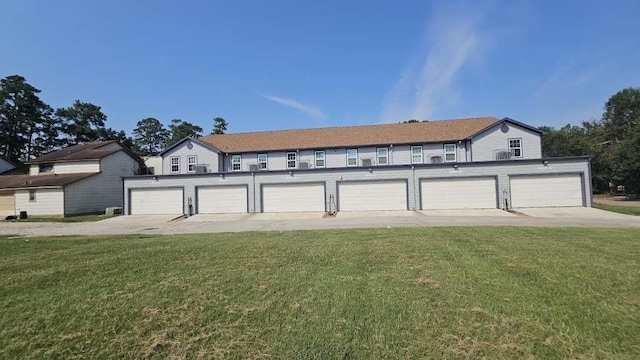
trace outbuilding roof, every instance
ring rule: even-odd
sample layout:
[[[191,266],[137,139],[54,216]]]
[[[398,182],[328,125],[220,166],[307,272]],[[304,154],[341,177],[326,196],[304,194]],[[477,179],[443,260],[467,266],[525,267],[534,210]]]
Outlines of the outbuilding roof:
[[[33,164],[49,162],[64,161],[94,160],[98,160],[122,150],[121,148],[105,150],[100,148],[111,143],[118,142],[114,140],[112,141],[99,141],[75,145],[64,148],[60,150],[49,153],[27,162],[29,164]]]
[[[406,123],[305,129],[208,135],[198,140],[226,153],[233,153],[284,150],[372,146],[390,144],[413,144],[464,140],[494,124],[500,120],[494,117],[479,117],[473,118]]]
[[[14,189],[31,188],[54,187],[63,187],[98,174],[100,172],[93,172],[91,173],[79,173],[61,174],[39,175],[6,175],[0,176],[0,190]]]

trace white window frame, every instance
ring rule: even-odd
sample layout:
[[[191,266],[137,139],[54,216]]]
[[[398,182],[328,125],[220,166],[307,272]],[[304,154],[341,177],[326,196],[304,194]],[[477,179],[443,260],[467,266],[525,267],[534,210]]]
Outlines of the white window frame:
[[[180,157],[178,156],[171,156],[170,159],[170,173],[174,174],[176,173],[180,173]],[[174,170],[174,166],[175,168],[177,170]]]
[[[268,168],[268,154],[266,153],[259,153],[258,155],[257,153],[258,166],[258,170],[267,170]],[[261,156],[264,156],[264,161],[261,161]]]
[[[296,169],[297,167],[298,161],[298,157],[296,152],[287,152],[286,155],[286,165],[287,169]],[[293,155],[293,159],[290,159],[290,155]],[[291,166],[291,162],[293,162],[293,166]]]
[[[376,149],[377,161],[377,165],[382,166],[389,165],[389,148],[378,148]],[[381,150],[386,153],[385,154],[384,156],[381,155]],[[384,159],[385,159],[384,163],[383,163],[379,160]]]
[[[36,202],[36,190],[29,190],[29,202]]]
[[[231,167],[231,171],[241,171],[242,169],[242,155],[238,154],[235,154],[231,156],[231,161],[230,163]],[[236,170],[236,166],[237,164],[237,168]]]
[[[326,154],[324,150],[320,150],[322,151],[315,151],[314,156],[314,164],[315,168],[325,168],[326,166]],[[321,161],[321,165],[319,165],[319,161]],[[318,156],[321,155],[320,157]]]
[[[347,149],[346,152],[346,163],[347,167],[357,167],[358,165],[358,149],[352,148],[354,149]],[[350,158],[351,160],[355,160],[353,164],[350,164],[349,162]],[[353,156],[350,156],[350,153],[351,151]]]
[[[454,143],[450,143],[448,144],[444,144],[443,146],[444,162],[456,162],[457,160],[457,145]],[[447,146],[452,146],[454,150],[450,151],[447,151]],[[451,153],[453,155],[453,159],[449,160],[446,155],[450,155]]]
[[[411,146],[410,150],[411,152],[411,160],[412,164],[422,164],[424,160],[423,153],[423,147],[421,146]],[[416,159],[417,156],[419,156],[419,159]]]
[[[521,158],[523,157],[522,138],[509,138],[508,141],[508,145],[510,153],[511,151],[512,156],[517,158]],[[512,147],[511,145],[512,141],[518,141],[519,145],[518,147]],[[519,150],[520,155],[515,155],[515,150]]]
[[[187,171],[190,173],[195,173],[196,171],[197,159],[197,155],[188,155],[187,158],[187,166],[188,164]]]

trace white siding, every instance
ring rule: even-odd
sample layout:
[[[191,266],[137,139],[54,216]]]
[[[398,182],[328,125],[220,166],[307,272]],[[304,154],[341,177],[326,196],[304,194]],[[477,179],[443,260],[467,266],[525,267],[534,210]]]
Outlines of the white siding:
[[[44,215],[48,216],[55,215],[60,216],[64,215],[64,193],[62,189],[36,189],[35,201],[29,201],[29,190],[17,190],[15,194],[16,210],[18,214],[21,211],[27,211],[29,216],[39,216]]]
[[[489,129],[484,133],[477,136],[472,140],[472,157],[474,162],[481,161],[491,161],[496,160],[494,153],[498,150],[509,150],[508,140],[512,138],[518,138],[522,139],[522,158],[516,159],[537,159],[542,157],[541,146],[541,138],[539,134],[511,123],[505,123],[508,129],[507,133],[502,131],[502,126],[498,125]]]
[[[100,160],[90,160],[92,161],[62,162],[58,163],[54,163],[54,173],[58,174],[79,173],[83,173],[100,172]]]
[[[174,215],[182,215],[184,197],[183,190],[178,188],[165,189],[155,188],[147,189],[131,189],[130,209],[130,213],[134,215],[159,215],[163,214]]]
[[[162,157],[158,156],[146,156],[148,157],[143,157],[143,160],[147,168],[153,168],[153,174],[156,175],[162,175],[163,173],[163,164]]]
[[[101,173],[69,185],[65,189],[65,215],[104,212],[106,207],[123,207],[123,185],[122,178],[132,176],[136,173],[139,164],[124,151],[121,151],[101,159]]]
[[[162,174],[167,175],[171,175],[176,174],[171,172],[170,159],[173,156],[180,156],[180,170],[179,174],[188,174],[188,168],[187,157],[191,155],[197,156],[197,164],[206,165],[209,172],[214,173],[220,172],[219,165],[219,159],[220,155],[216,152],[196,142],[185,141],[180,144],[166,153],[162,154],[163,164]],[[190,142],[194,146],[190,149],[187,147]]]
[[[37,165],[31,165],[29,169],[29,175],[30,175],[34,176],[39,174],[39,166]]]

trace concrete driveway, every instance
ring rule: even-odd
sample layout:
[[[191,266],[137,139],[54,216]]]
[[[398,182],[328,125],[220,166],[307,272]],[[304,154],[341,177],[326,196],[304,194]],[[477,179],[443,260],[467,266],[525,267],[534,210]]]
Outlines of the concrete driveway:
[[[211,215],[199,215],[184,219],[176,219],[172,216],[157,215],[153,216],[123,216],[92,223],[0,223],[0,235],[39,236],[72,235],[145,234],[176,234],[263,231],[309,230],[363,228],[399,227],[458,226],[523,226],[546,227],[640,227],[640,217],[625,215],[589,208],[537,208],[535,209],[518,209],[519,214],[510,213],[495,209],[480,210],[404,211],[352,212],[340,213],[336,216],[326,216],[322,213],[233,214]]]

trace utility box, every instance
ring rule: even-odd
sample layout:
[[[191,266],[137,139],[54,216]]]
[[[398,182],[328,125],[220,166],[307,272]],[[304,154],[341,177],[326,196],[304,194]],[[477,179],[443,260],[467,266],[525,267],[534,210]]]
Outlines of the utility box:
[[[118,215],[122,215],[122,207],[107,207],[105,211],[105,215],[109,216]]]

